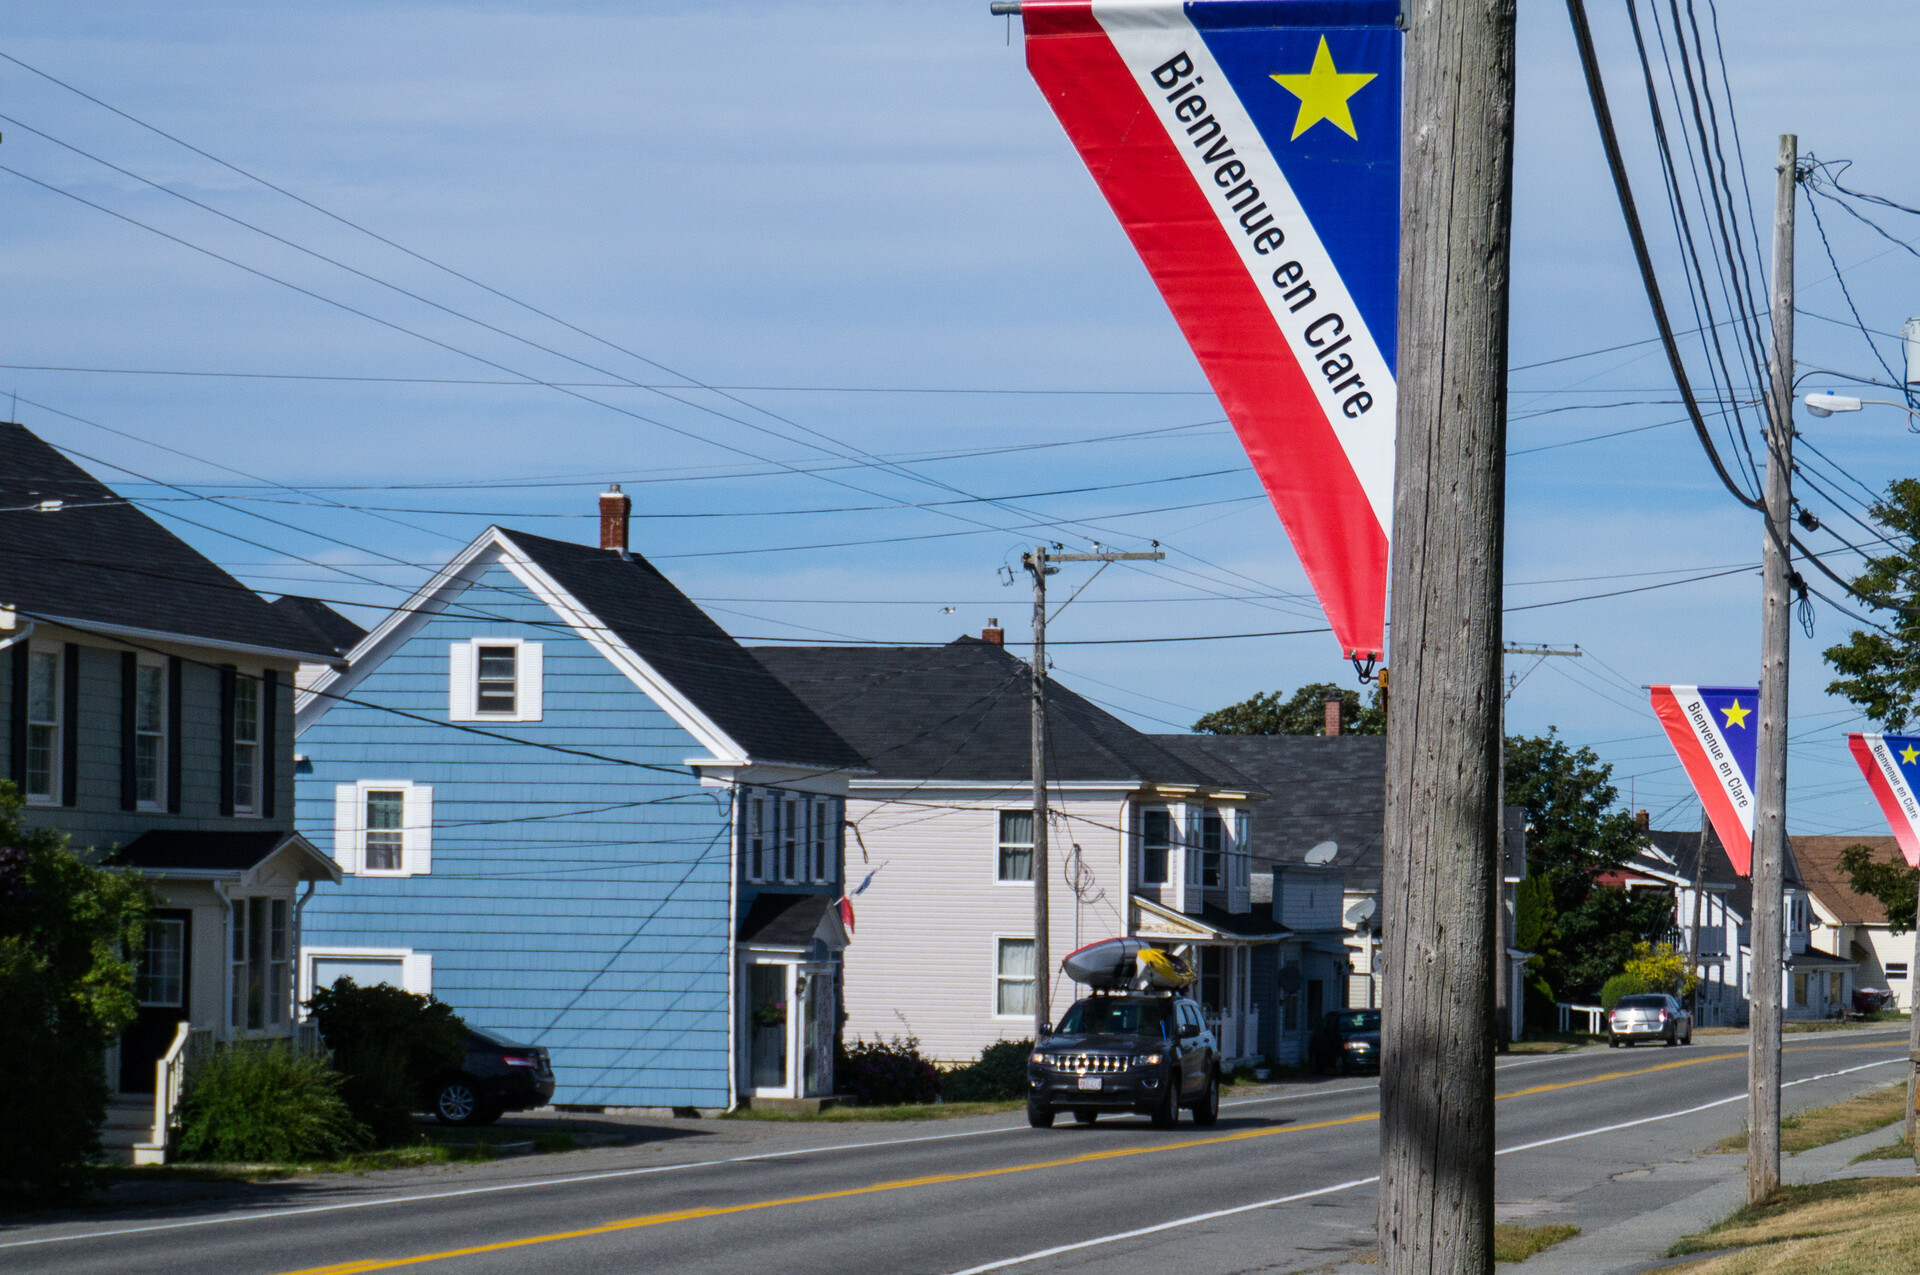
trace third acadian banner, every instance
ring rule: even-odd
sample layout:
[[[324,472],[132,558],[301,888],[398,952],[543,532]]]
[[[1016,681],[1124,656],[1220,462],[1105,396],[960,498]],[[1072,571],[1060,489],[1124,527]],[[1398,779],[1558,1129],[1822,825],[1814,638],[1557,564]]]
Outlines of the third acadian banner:
[[[1383,656],[1388,552],[1393,490],[1399,208],[1401,39],[1396,0],[1028,0],[1022,8],[1029,68],[1149,270],[1234,426],[1279,515],[1345,654],[1362,659]]]
[[[1920,799],[1916,798],[1915,784],[1920,778],[1920,737],[1871,733],[1848,735],[1849,746],[1869,785],[1909,865],[1920,867]]]

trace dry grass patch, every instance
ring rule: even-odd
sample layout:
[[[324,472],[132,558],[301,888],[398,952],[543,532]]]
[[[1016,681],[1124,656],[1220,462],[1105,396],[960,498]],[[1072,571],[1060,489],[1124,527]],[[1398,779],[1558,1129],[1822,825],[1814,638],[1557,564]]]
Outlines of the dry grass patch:
[[[1733,1249],[1741,1250],[1670,1269],[1688,1275],[1911,1275],[1920,1265],[1920,1179],[1847,1179],[1808,1186],[1783,1188],[1766,1204],[1738,1212],[1705,1233],[1686,1237],[1670,1251],[1672,1255]]]
[[[1781,1120],[1781,1149],[1784,1154],[1794,1154],[1877,1130],[1904,1118],[1905,1088],[1900,1084],[1832,1105],[1811,1110]],[[1724,1139],[1714,1148],[1719,1152],[1738,1153],[1747,1150],[1747,1134],[1743,1132]],[[1920,1260],[1916,1260],[1915,1269],[1920,1269]]]
[[[1497,1223],[1494,1229],[1494,1254],[1496,1262],[1520,1262],[1543,1250],[1579,1234],[1579,1228],[1571,1225],[1554,1223],[1530,1227]]]
[[[1851,1163],[1860,1163],[1865,1161],[1903,1159],[1910,1160],[1914,1158],[1914,1149],[1910,1140],[1904,1136],[1896,1142],[1873,1148],[1855,1157]]]

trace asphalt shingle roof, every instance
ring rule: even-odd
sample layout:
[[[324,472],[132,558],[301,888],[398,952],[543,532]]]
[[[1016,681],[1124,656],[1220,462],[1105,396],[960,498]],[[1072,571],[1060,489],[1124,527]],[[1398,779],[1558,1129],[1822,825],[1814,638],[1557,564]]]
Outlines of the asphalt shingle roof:
[[[1724,888],[1728,907],[1744,921],[1752,916],[1752,895],[1751,878],[1736,873],[1717,834],[1710,831],[1707,838],[1704,882],[1710,888]],[[1675,861],[1673,870],[1689,881],[1695,878],[1696,855],[1700,852],[1701,835],[1700,831],[1669,831],[1653,830],[1646,834],[1651,842]],[[1791,886],[1804,884],[1794,850],[1804,838],[1790,836],[1783,873],[1783,884]],[[1648,866],[1665,867],[1649,861]]]
[[[298,834],[282,830],[225,830],[203,831],[162,829],[145,831],[110,857],[113,864],[153,871],[165,870],[243,873],[249,871]]]
[[[865,764],[859,752],[644,558],[504,529],[503,534],[757,761],[833,769],[861,769]]]
[[[23,426],[0,421],[0,602],[29,614],[145,630],[213,644],[264,647],[332,660],[336,652],[304,625],[299,625]],[[64,503],[57,512],[41,512],[35,507],[48,500]]]
[[[1381,877],[1384,822],[1385,740],[1383,736],[1193,735],[1154,735],[1159,744],[1201,764],[1224,764],[1245,777],[1247,783],[1268,796],[1252,810],[1250,843],[1254,858],[1282,863],[1302,863],[1308,850],[1323,841],[1334,840],[1339,850],[1332,864],[1349,890],[1378,890]]]
[[[739,927],[736,940],[774,946],[807,946],[834,903],[822,894],[804,894],[762,893],[755,897]]]
[[[1904,864],[1904,858],[1892,836],[1847,836],[1803,835],[1790,838],[1803,882],[1820,903],[1843,924],[1883,925],[1887,923],[1885,907],[1878,899],[1854,891],[1847,876],[1840,867],[1840,859],[1845,850],[1856,845],[1865,845],[1878,861]]]
[[[1001,647],[969,636],[940,647],[755,647],[752,653],[868,759],[868,764],[884,778],[1027,782],[1031,781],[1031,720],[1028,665]],[[1116,781],[1244,790],[1242,778],[1184,758],[1053,680],[1048,691],[1049,780]]]
[[[365,635],[367,631],[320,600],[294,595],[284,595],[269,604],[276,612],[309,630],[340,654],[345,656]]]

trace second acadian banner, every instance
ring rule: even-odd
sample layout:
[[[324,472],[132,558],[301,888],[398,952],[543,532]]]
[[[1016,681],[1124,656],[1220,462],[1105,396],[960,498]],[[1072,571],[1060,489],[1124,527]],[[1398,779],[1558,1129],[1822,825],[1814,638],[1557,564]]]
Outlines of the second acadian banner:
[[[1757,688],[1666,685],[1651,687],[1651,703],[1737,873],[1749,875],[1756,801],[1755,788],[1759,697]]]
[[[1359,659],[1383,656],[1394,458],[1399,189],[1401,43],[1398,0],[1026,0],[1022,12],[1029,68],[1150,271],[1234,426],[1279,515],[1344,652]]]

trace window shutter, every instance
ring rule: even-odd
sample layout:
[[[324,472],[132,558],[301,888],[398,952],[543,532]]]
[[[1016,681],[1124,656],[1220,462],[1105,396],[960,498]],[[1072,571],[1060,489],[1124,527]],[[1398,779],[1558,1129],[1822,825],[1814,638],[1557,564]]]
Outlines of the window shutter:
[[[78,805],[79,673],[79,645],[66,643],[62,662],[63,684],[63,701],[60,732],[62,756],[61,763],[62,805],[70,807]]]
[[[432,971],[433,959],[431,953],[410,952],[404,958],[403,976],[404,990],[410,993],[421,995],[432,995]]]
[[[183,662],[179,656],[169,656],[167,667],[166,778],[167,788],[166,805],[169,813],[180,813],[182,808],[182,727],[183,715],[182,702]]]
[[[271,819],[276,816],[279,743],[278,720],[279,694],[279,672],[273,669],[266,669],[262,675],[260,694],[260,734],[261,780],[260,811],[263,817]]]
[[[138,654],[130,650],[121,654],[120,753],[120,809],[131,812],[137,808],[136,764],[135,759],[135,733]]]
[[[220,700],[219,711],[219,815],[230,818],[234,813],[234,775],[235,753],[234,744],[236,685],[236,671],[233,665],[225,665],[219,671]]]
[[[408,875],[425,875],[431,872],[432,811],[433,790],[430,786],[416,784],[405,790],[403,810],[403,868]]]
[[[335,793],[334,839],[333,845],[334,857],[343,871],[349,874],[358,873],[360,866],[360,800],[357,784],[336,784]]]
[[[516,692],[518,710],[517,719],[521,721],[541,721],[543,716],[543,643],[527,642],[520,645],[517,666],[518,676]]]
[[[27,718],[29,647],[25,640],[16,640],[11,649],[11,668],[9,708],[9,760],[8,775],[16,787],[24,791],[26,780]]]
[[[475,699],[473,647],[470,642],[463,641],[449,644],[449,720],[458,722],[475,720]]]

